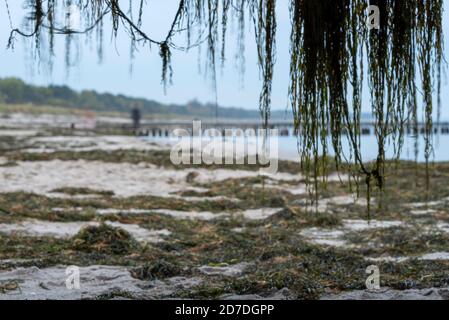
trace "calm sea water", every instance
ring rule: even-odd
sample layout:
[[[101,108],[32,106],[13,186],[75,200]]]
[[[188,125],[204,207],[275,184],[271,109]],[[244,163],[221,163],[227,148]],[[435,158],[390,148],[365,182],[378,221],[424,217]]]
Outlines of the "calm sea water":
[[[299,161],[299,155],[297,138],[292,136],[288,137],[278,137],[278,146],[279,158],[286,160]],[[434,137],[433,142],[434,153],[430,160],[440,162],[449,161],[449,135],[439,135]],[[374,160],[377,156],[377,149],[378,145],[375,136],[369,135],[371,136],[362,136],[361,141],[362,153],[364,161]],[[415,148],[416,138],[408,136],[405,139],[400,158],[403,160],[415,160]],[[424,149],[425,144],[423,136],[419,136],[418,141],[418,162],[425,162]],[[173,144],[177,142],[176,138],[158,137],[146,137],[142,139],[161,143]],[[386,155],[391,158],[394,154],[394,149],[392,145],[387,146]],[[349,157],[350,153],[347,143],[343,143],[343,153]],[[237,143],[242,143],[244,138],[236,137]],[[329,154],[333,155],[333,150],[329,150]],[[331,146],[331,142],[329,141],[328,145]]]

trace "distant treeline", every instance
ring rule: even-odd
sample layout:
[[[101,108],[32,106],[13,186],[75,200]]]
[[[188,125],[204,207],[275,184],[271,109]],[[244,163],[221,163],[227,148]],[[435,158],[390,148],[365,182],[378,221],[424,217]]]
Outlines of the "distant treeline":
[[[216,114],[216,108],[214,104],[202,104],[196,101],[192,101],[184,105],[167,105],[151,100],[137,98],[133,98],[122,95],[115,95],[107,93],[97,93],[96,91],[88,90],[77,92],[66,86],[57,86],[53,85],[44,87],[29,85],[17,78],[0,79],[0,103],[9,104],[32,104],[38,106],[50,106],[67,108],[82,109],[104,112],[124,112],[128,113],[133,107],[138,107],[145,116],[158,115],[170,115],[187,116],[201,118],[213,118]],[[248,118],[258,118],[260,115],[258,110],[247,110],[240,108],[218,107],[218,118],[233,118],[237,119]],[[281,111],[276,111],[271,115],[275,118],[285,118],[285,112]]]

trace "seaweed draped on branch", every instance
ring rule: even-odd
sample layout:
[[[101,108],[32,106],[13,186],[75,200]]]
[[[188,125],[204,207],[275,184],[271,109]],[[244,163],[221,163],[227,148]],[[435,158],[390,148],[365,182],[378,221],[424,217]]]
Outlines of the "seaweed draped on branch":
[[[428,166],[432,153],[432,120],[435,113],[439,114],[439,99],[443,49],[442,20],[443,0],[289,0],[291,23],[290,46],[290,83],[288,91],[296,130],[300,144],[302,164],[317,189],[319,176],[325,176],[327,154],[332,146],[337,165],[347,162],[353,164],[354,181],[358,184],[361,178],[366,182],[369,191],[372,185],[382,189],[384,182],[386,157],[385,148],[392,144],[394,151],[394,158],[398,158],[403,145],[406,125],[418,132],[418,119],[422,116],[424,120],[425,158]],[[164,36],[158,39],[146,20],[146,13],[152,10],[151,0],[26,0],[28,13],[24,29],[11,26],[9,45],[13,46],[17,36],[33,38],[38,57],[44,46],[52,57],[55,35],[66,36],[66,62],[70,61],[71,42],[81,35],[97,42],[98,54],[102,56],[103,28],[109,27],[115,37],[120,30],[130,37],[130,58],[137,47],[157,47],[162,60],[162,83],[170,83],[172,71],[171,56],[175,50],[185,51],[195,47],[207,47],[206,63],[214,81],[217,62],[225,60],[228,25],[231,21],[235,24],[240,70],[244,70],[244,58],[245,36],[248,25],[253,26],[262,83],[259,103],[263,124],[267,125],[270,113],[272,83],[276,58],[276,39],[281,36],[277,33],[276,0],[178,0],[176,10],[171,13],[159,13],[164,15],[173,14]],[[372,162],[365,162],[361,153],[361,107],[371,109],[375,125],[375,134],[378,145],[377,159]],[[378,28],[368,28],[367,21],[373,7],[378,8]],[[79,12],[80,22],[75,25],[71,16],[74,8]],[[349,143],[349,154],[343,154],[343,143]],[[60,20],[61,12],[65,14],[65,19]],[[43,46],[45,40],[49,45]]]

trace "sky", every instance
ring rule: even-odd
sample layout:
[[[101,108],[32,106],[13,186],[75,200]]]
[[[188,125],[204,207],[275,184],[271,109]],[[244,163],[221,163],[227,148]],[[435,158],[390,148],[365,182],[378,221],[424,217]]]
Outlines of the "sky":
[[[10,23],[6,11],[5,0],[0,0],[0,77],[18,77],[29,83],[38,85],[65,84],[77,90],[88,89],[150,99],[165,103],[173,103],[182,104],[194,99],[204,103],[214,102],[217,95],[219,105],[239,107],[250,109],[257,109],[261,83],[257,60],[256,49],[252,27],[247,26],[245,45],[246,70],[243,77],[239,74],[234,57],[236,51],[235,38],[231,34],[227,42],[227,59],[223,69],[218,68],[217,89],[216,94],[210,79],[204,72],[199,72],[198,50],[183,52],[174,51],[172,55],[172,65],[174,70],[173,85],[167,88],[166,93],[161,83],[161,60],[158,53],[158,48],[141,48],[135,55],[132,74],[130,72],[129,39],[121,34],[116,40],[111,39],[107,23],[105,27],[106,32],[104,49],[105,53],[103,61],[99,65],[96,50],[82,41],[80,47],[80,62],[67,72],[64,61],[63,38],[57,39],[53,73],[49,74],[47,69],[37,61],[29,58],[31,43],[17,39],[14,50],[6,49],[10,28]],[[274,110],[284,110],[289,107],[288,101],[289,71],[289,49],[290,21],[287,0],[279,0],[277,7],[277,22],[278,20],[276,59],[272,99]],[[178,0],[152,0],[148,2],[144,28],[156,39],[163,39],[176,12]],[[21,26],[24,15],[22,0],[8,0],[13,27]],[[449,99],[449,81],[443,76],[442,99],[442,117],[449,120],[449,107],[445,108],[445,104]],[[449,34],[449,1],[445,1],[444,28],[446,39]],[[446,45],[445,54],[449,57],[448,50]],[[205,58],[205,49],[201,55]]]

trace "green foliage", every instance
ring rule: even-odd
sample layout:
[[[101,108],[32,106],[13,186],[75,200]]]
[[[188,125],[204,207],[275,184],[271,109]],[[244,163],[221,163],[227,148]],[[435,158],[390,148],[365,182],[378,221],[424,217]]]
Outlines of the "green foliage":
[[[42,106],[61,107],[73,110],[77,110],[81,109],[102,112],[120,112],[129,113],[134,107],[138,107],[144,115],[175,115],[179,117],[186,117],[209,118],[213,117],[216,113],[215,104],[202,104],[197,101],[193,100],[184,105],[168,105],[141,98],[133,98],[122,95],[115,95],[107,93],[101,94],[91,90],[87,90],[79,92],[73,90],[66,86],[54,86],[42,87],[29,85],[19,79],[13,78],[0,79],[0,102],[7,104],[32,104],[38,106]],[[258,112],[239,108],[226,108],[218,107],[218,117],[239,119],[244,118],[258,118]],[[284,118],[284,111],[280,112],[274,112],[274,116],[280,118]]]

